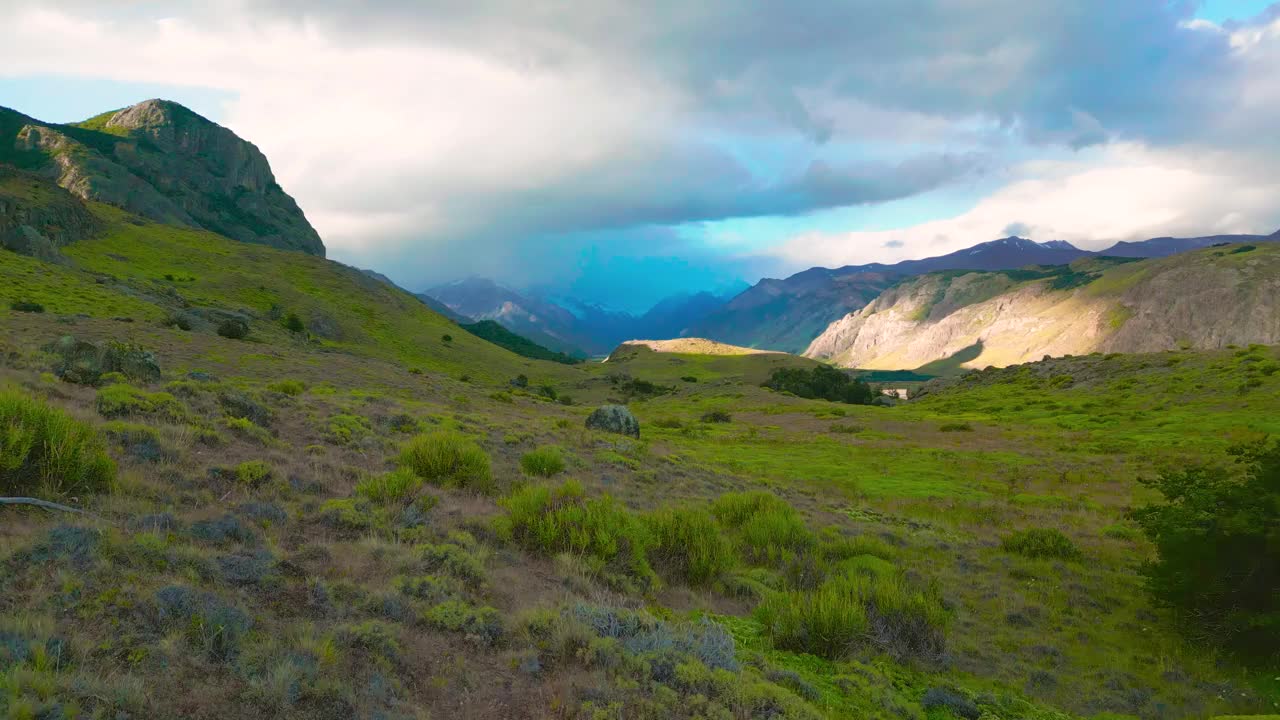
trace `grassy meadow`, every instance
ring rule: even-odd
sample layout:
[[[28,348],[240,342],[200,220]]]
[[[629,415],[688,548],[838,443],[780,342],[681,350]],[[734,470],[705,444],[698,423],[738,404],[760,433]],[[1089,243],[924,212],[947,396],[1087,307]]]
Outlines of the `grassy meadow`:
[[[0,252],[0,495],[37,494],[86,514],[0,506],[0,715],[12,718],[470,718],[1080,718],[1193,718],[1280,713],[1280,675],[1186,641],[1144,591],[1137,569],[1152,550],[1125,512],[1152,499],[1138,479],[1199,461],[1227,467],[1230,445],[1280,432],[1280,356],[1275,348],[1065,358],[921,385],[918,399],[886,408],[805,400],[759,387],[774,368],[814,364],[789,355],[686,355],[633,348],[607,362],[570,365],[524,359],[466,333],[407,295],[330,261],[137,221],[111,208],[94,207],[111,231],[65,249],[65,266]],[[160,379],[105,372],[94,385],[61,381],[48,343],[62,336],[135,344],[155,354]],[[642,425],[639,439],[585,429],[587,415],[606,402],[627,403]],[[218,334],[227,317],[248,325],[243,339]]]

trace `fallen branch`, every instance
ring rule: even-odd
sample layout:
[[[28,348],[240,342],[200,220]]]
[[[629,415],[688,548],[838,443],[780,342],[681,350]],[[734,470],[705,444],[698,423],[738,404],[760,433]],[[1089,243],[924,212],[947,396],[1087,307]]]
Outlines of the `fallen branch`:
[[[31,505],[52,511],[54,510],[78,514],[92,515],[91,513],[72,507],[35,498],[21,497],[0,497],[0,505]]]

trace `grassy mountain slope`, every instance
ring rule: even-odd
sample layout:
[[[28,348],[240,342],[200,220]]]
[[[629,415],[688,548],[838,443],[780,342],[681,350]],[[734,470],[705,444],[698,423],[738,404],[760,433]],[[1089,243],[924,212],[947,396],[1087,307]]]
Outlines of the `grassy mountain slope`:
[[[464,323],[459,326],[469,333],[524,357],[566,364],[574,364],[582,361],[560,352],[554,352],[510,331],[495,321],[485,320],[469,324]]]
[[[1043,357],[1095,352],[1150,352],[1182,347],[1209,349],[1235,344],[1280,342],[1276,300],[1280,292],[1280,245],[1265,243],[1213,247],[1162,258],[1137,261],[1106,258],[1086,259],[1064,266],[985,273],[952,272],[931,274],[900,283],[863,308],[832,324],[807,350],[807,356],[828,359],[842,366],[891,369],[927,367],[927,371],[1014,364]]]
[[[316,257],[233,241],[213,233],[152,223],[102,204],[89,205],[104,227],[100,235],[62,249],[69,266],[57,266],[7,252],[0,263],[0,295],[5,302],[26,301],[42,304],[49,313],[97,318],[128,318],[133,322],[116,324],[124,336],[150,332],[168,320],[184,317],[199,327],[192,335],[217,346],[233,342],[212,334],[223,316],[244,317],[257,341],[298,343],[326,351],[349,353],[417,367],[427,367],[456,376],[468,375],[506,378],[529,370],[531,362],[464,332],[408,294],[340,264]],[[306,325],[306,333],[289,332],[280,321],[292,312]],[[559,366],[548,366],[542,373],[557,374]],[[453,342],[441,339],[452,331]]]

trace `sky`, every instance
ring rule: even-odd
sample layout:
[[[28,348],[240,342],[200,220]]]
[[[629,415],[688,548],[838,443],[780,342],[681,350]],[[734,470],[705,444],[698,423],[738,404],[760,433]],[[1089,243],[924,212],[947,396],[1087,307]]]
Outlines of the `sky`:
[[[175,100],[235,131],[264,150],[281,185],[298,200],[335,260],[381,271],[412,291],[473,275],[636,312],[673,293],[728,289],[808,268],[927,257],[1015,233],[1039,241],[1065,239],[1089,249],[1155,236],[1274,232],[1280,223],[1280,7],[1260,0],[1080,0],[1064,3],[1015,0],[748,0],[597,0],[591,3],[542,0],[116,0],[0,0],[0,103],[50,122],[72,122],[155,96]]]

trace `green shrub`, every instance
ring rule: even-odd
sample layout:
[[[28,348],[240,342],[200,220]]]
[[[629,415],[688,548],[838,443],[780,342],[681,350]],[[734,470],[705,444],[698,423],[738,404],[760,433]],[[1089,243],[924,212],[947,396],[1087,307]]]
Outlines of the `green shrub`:
[[[730,530],[739,550],[749,562],[779,567],[814,548],[818,540],[798,512],[783,500],[766,491],[724,494],[713,503],[712,512],[721,523]]]
[[[92,427],[45,403],[15,391],[0,390],[0,490],[9,495],[38,495],[46,497],[109,491],[114,485],[115,465],[106,453],[103,441]]]
[[[734,563],[733,548],[710,513],[703,508],[668,508],[651,513],[644,519],[653,542],[649,555],[653,565],[668,576],[677,578],[691,585],[704,585],[716,579],[731,569]]]
[[[173,421],[180,421],[186,414],[185,406],[174,396],[166,392],[150,392],[125,384],[112,384],[98,390],[95,406],[100,415],[107,417],[118,417],[142,415],[156,416]]]
[[[486,580],[486,574],[483,561],[477,555],[458,545],[446,543],[437,545],[425,544],[418,547],[421,569],[428,573],[443,573],[474,588],[482,587]]]
[[[862,650],[882,652],[899,661],[940,659],[945,649],[945,629],[949,619],[935,590],[914,588],[898,573],[886,576],[858,574],[832,578],[813,591],[778,593],[766,599],[757,609],[757,617],[777,648],[808,653],[835,660],[844,659]]]
[[[1149,590],[1157,601],[1173,609],[1185,630],[1198,640],[1224,646],[1264,662],[1280,660],[1280,547],[1277,518],[1280,510],[1280,441],[1232,448],[1238,472],[1230,473],[1204,466],[1193,466],[1163,473],[1156,479],[1145,482],[1162,493],[1164,501],[1133,511],[1132,517],[1156,547],[1158,558],[1142,569]]]
[[[1080,556],[1079,550],[1070,538],[1055,528],[1034,528],[1016,532],[1002,540],[1002,548],[1006,551],[1033,558],[1076,559]]]
[[[284,327],[289,331],[295,333],[302,333],[305,329],[305,325],[299,316],[295,313],[289,313],[283,321]]]
[[[953,422],[940,425],[939,430],[942,432],[972,432],[973,430],[972,426],[968,423],[962,422]]]
[[[409,469],[427,481],[438,485],[471,489],[482,493],[492,492],[495,488],[489,456],[472,440],[452,431],[436,431],[419,435],[407,442],[402,449],[399,459],[401,466]]]
[[[242,339],[248,336],[250,331],[248,324],[242,320],[231,318],[222,321],[218,326],[216,331],[218,335],[230,339]]]
[[[367,477],[359,482],[354,489],[356,493],[374,502],[389,504],[401,503],[412,497],[422,485],[423,479],[407,468],[401,468],[390,472]]]
[[[269,445],[274,441],[270,432],[246,418],[230,417],[224,419],[224,425],[236,435],[242,438],[254,441],[262,445]]]
[[[733,420],[731,414],[722,410],[714,410],[706,413],[701,416],[701,421],[705,423],[729,423]]]
[[[236,469],[236,478],[240,483],[251,486],[259,486],[272,478],[274,472],[272,467],[266,462],[258,460],[241,462]]]
[[[521,469],[526,475],[541,477],[551,477],[564,471],[565,465],[562,450],[556,445],[541,447],[522,456],[520,461]]]
[[[269,390],[291,396],[298,396],[305,392],[307,388],[307,384],[299,380],[287,379],[267,385]]]
[[[821,399],[852,404],[869,404],[876,399],[876,394],[866,382],[845,371],[826,365],[819,365],[807,370],[802,368],[778,368],[773,371],[769,380],[762,386],[778,391],[789,392],[799,397],[809,399]]]
[[[28,301],[13,301],[10,305],[11,309],[18,312],[39,313],[45,312],[45,308],[42,304]]]
[[[493,645],[501,639],[504,631],[501,613],[492,607],[475,607],[458,600],[448,600],[427,610],[421,617],[426,624],[444,630],[463,633],[486,645]]]
[[[832,423],[829,427],[829,432],[843,434],[857,434],[863,432],[864,428],[860,425],[843,423]]]
[[[655,577],[647,558],[647,551],[651,542],[645,526],[609,495],[587,500],[580,483],[568,481],[556,488],[540,485],[527,486],[501,501],[508,514],[496,521],[495,528],[501,536],[529,550],[546,555],[570,553],[582,556],[590,562],[592,570],[603,575],[606,580],[616,584],[635,579],[648,586]]]
[[[361,416],[346,414],[338,414],[331,417],[328,422],[326,436],[329,441],[341,445],[349,445],[357,443],[372,436],[372,428],[368,420]]]

